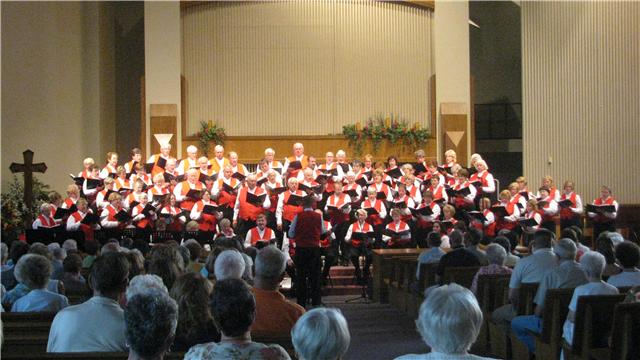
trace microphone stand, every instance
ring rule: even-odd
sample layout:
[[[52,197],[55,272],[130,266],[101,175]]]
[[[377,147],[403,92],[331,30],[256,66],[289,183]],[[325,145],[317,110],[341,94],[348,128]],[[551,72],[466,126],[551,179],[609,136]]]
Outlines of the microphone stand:
[[[361,303],[370,304],[371,300],[368,295],[367,290],[368,284],[372,276],[369,276],[369,278],[361,283],[361,293],[359,296],[345,300],[345,303],[350,303],[362,300]],[[366,263],[366,257],[367,245],[370,240],[368,237],[367,240],[363,241],[360,247],[365,257],[365,265]],[[364,275],[364,269],[362,269],[363,273]]]

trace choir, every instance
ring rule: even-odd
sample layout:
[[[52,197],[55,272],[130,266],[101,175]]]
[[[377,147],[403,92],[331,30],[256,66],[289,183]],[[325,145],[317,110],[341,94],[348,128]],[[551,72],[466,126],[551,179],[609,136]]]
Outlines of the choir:
[[[331,230],[323,235],[323,247],[328,258],[356,263],[359,255],[364,255],[368,264],[372,248],[398,248],[424,246],[428,232],[437,231],[443,235],[443,246],[447,247],[446,235],[458,226],[475,227],[490,239],[504,230],[526,235],[540,227],[554,231],[557,218],[562,228],[580,224],[584,212],[593,221],[594,235],[614,228],[618,206],[609,187],[602,186],[601,195],[585,207],[572,181],[565,181],[561,189],[556,188],[552,177],[545,176],[533,194],[523,176],[518,178],[499,193],[488,164],[476,153],[471,158],[471,168],[458,164],[455,150],[445,151],[445,164],[426,161],[424,150],[415,151],[416,163],[400,164],[395,156],[389,156],[386,163],[374,163],[371,154],[347,163],[346,151],[326,152],[324,164],[317,165],[315,157],[306,155],[303,144],[295,143],[292,155],[277,162],[274,149],[267,148],[254,173],[238,161],[238,154],[232,151],[227,154],[221,145],[214,147],[214,158],[199,157],[196,146],[188,146],[186,158],[178,160],[171,156],[171,146],[163,143],[159,153],[151,156],[143,164],[141,149],[133,148],[128,162],[121,166],[117,152],[107,152],[105,166],[101,170],[90,157],[84,160],[82,170],[68,188],[66,199],[53,193],[50,204],[42,205],[41,213],[32,225],[34,229],[62,226],[70,230],[82,230],[89,237],[91,230],[132,228],[147,237],[155,228],[177,232],[184,231],[189,223],[203,233],[222,233],[221,223],[232,225],[226,231],[241,236],[245,244],[254,246],[259,242],[271,242],[286,246],[288,253],[295,251],[295,239],[287,239],[288,229],[295,216],[302,211],[303,199],[312,197]]]

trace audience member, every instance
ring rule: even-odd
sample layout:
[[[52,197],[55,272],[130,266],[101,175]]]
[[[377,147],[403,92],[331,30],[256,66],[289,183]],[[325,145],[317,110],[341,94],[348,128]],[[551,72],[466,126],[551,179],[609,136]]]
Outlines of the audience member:
[[[596,243],[596,251],[600,253],[605,257],[606,263],[605,267],[603,271],[603,277],[607,278],[613,275],[619,274],[623,270],[616,264],[616,260],[614,244],[610,237],[608,232],[602,232],[598,237]]]
[[[86,241],[84,245],[86,254],[87,254],[84,258],[82,264],[82,268],[85,269],[89,269],[92,267],[93,263],[95,260],[98,252],[99,246],[99,244],[95,241]]]
[[[129,262],[130,266],[130,272],[129,277],[131,278],[145,273],[145,258],[139,250],[135,249],[132,249],[125,253]]]
[[[640,285],[640,269],[638,268],[640,265],[640,247],[634,243],[629,241],[625,241],[615,246],[615,255],[619,264],[622,266],[622,272],[618,274],[610,276],[607,282],[616,287],[623,287]]]
[[[121,248],[117,240],[113,239],[112,239],[107,242],[107,243],[103,245],[100,251],[100,254],[103,255],[110,252],[121,252]]]
[[[125,335],[129,351],[129,360],[162,360],[168,351],[175,335],[178,317],[178,307],[175,301],[164,292],[155,290],[150,290],[144,293],[138,294],[129,299],[124,314],[124,319],[126,327]]]
[[[286,265],[286,259],[284,253],[272,245],[268,245],[260,250],[256,258],[255,269],[256,273],[253,290],[256,302],[256,317],[251,329],[251,333],[256,333],[265,334],[271,336],[288,336],[295,323],[305,311],[303,307],[297,304],[287,301],[285,297],[278,291],[280,284],[284,277]]]
[[[62,247],[66,252],[68,256],[69,255],[73,253],[77,253],[78,252],[77,241],[73,239],[68,239],[63,242]]]
[[[221,333],[221,339],[219,343],[213,342],[194,346],[187,352],[184,359],[189,360],[236,359],[291,359],[280,345],[268,345],[252,342],[250,332],[250,328],[255,318],[256,304],[250,289],[243,280],[230,278],[223,280],[218,279],[215,285],[211,301],[211,311],[214,319]]]
[[[441,258],[436,271],[436,281],[441,284],[442,284],[444,274],[447,267],[460,267],[481,266],[480,261],[477,256],[465,248],[463,246],[463,234],[457,230],[453,230],[449,236],[450,245],[452,250],[443,256]]]
[[[187,270],[198,274],[203,267],[203,264],[199,262],[200,256],[201,256],[202,248],[200,244],[194,239],[189,239],[184,242],[183,246],[189,250],[190,258],[187,266]]]
[[[29,245],[24,242],[20,241],[13,241],[10,248],[9,253],[9,258],[8,265],[12,266],[6,270],[3,270],[0,275],[0,279],[1,283],[5,288],[8,291],[12,290],[17,284],[17,280],[16,280],[14,275],[15,265],[23,255],[27,254],[29,250]]]
[[[174,262],[167,258],[157,258],[149,262],[147,274],[153,274],[159,276],[162,280],[167,289],[171,289],[176,280],[181,274],[181,272],[175,262]]]
[[[541,318],[543,311],[546,293],[549,289],[570,288],[574,288],[580,285],[587,283],[587,277],[584,271],[575,260],[577,248],[574,242],[569,239],[560,239],[554,247],[554,251],[559,263],[557,267],[547,271],[541,281],[533,301],[535,305],[534,315],[516,316],[511,323],[511,327],[516,335],[522,342],[526,344],[530,352],[535,352],[535,342],[530,332],[539,333],[542,331],[542,322]]]
[[[168,290],[159,276],[151,274],[145,275],[138,275],[132,278],[131,279],[128,286],[126,290],[126,298],[127,302],[136,295],[141,294],[148,292],[152,290],[157,292],[161,292],[168,293]]]
[[[65,287],[65,295],[72,295],[85,296],[89,295],[89,288],[85,278],[80,273],[82,265],[82,258],[76,253],[72,253],[63,260],[64,274],[62,280]]]
[[[300,360],[320,359],[333,360],[342,359],[349,347],[351,338],[346,319],[339,310],[328,308],[315,308],[301,316],[291,331],[292,342],[295,350]]]
[[[16,300],[11,307],[11,312],[57,312],[69,305],[68,300],[65,296],[51,292],[46,289],[52,269],[50,261],[43,256],[34,254],[27,254],[20,259],[16,265],[15,270],[16,279],[30,289],[28,293]]]
[[[215,269],[215,276],[216,280],[235,279],[241,279],[245,270],[245,260],[241,253],[235,250],[224,250],[216,258],[214,267]]]
[[[124,313],[117,301],[125,292],[128,283],[129,263],[125,255],[117,252],[111,252],[98,257],[92,267],[90,280],[94,295],[91,299],[79,305],[67,307],[58,313],[53,321],[49,335],[47,348],[47,352],[109,352],[126,351]]]
[[[209,300],[212,290],[212,284],[197,273],[187,272],[179,277],[174,284],[170,292],[171,297],[176,301],[180,310],[178,318],[178,328],[176,332],[176,336],[172,346],[172,351],[186,351],[194,345],[211,342],[216,342],[220,340],[220,334],[215,325],[209,306]]]
[[[603,255],[597,252],[593,252],[589,251],[582,256],[580,260],[580,266],[587,276],[588,282],[575,288],[569,307],[569,312],[563,327],[563,337],[569,345],[573,343],[573,337],[578,298],[582,296],[593,295],[611,295],[619,293],[617,288],[602,281],[602,274],[605,264],[605,259]],[[599,344],[606,347],[606,344]]]
[[[482,240],[483,235],[481,231],[475,228],[470,228],[464,235],[464,242],[466,250],[467,250],[476,256],[480,262],[481,265],[488,265],[487,255],[484,251],[479,248],[480,241]]]
[[[441,248],[441,234],[437,232],[431,231],[427,236],[427,243],[428,249],[420,254],[418,258],[418,264],[416,272],[416,279],[420,279],[421,264],[429,264],[438,263],[442,257],[446,254]]]
[[[487,359],[467,353],[475,341],[480,331],[482,323],[482,314],[477,301],[472,292],[456,284],[449,284],[437,288],[432,291],[421,305],[418,318],[416,322],[418,330],[426,344],[431,348],[431,353],[418,355],[412,354],[395,358],[399,360],[428,359],[443,359],[478,360]]]
[[[510,274],[512,273],[512,269],[504,265],[506,257],[506,251],[501,245],[497,244],[489,244],[486,249],[486,257],[489,265],[482,266],[475,275],[472,283],[471,290],[474,294],[477,294],[478,279],[480,275],[487,275]]]
[[[518,304],[518,297],[519,289],[523,283],[539,283],[546,271],[553,269],[558,266],[556,256],[551,248],[554,235],[549,231],[545,229],[539,229],[534,235],[532,246],[532,254],[519,260],[512,272],[509,284],[509,299],[510,303],[496,309],[491,316],[493,321],[508,328],[510,322],[516,315],[516,311]]]
[[[514,255],[513,256],[511,245],[507,237],[503,236],[498,236],[494,239],[494,243],[498,244],[504,248],[506,252],[505,263],[504,265],[511,268],[514,268],[520,258]]]
[[[12,268],[14,264],[7,264],[8,261],[9,251],[8,245],[4,242],[3,242],[1,243],[0,244],[0,270],[3,272]]]

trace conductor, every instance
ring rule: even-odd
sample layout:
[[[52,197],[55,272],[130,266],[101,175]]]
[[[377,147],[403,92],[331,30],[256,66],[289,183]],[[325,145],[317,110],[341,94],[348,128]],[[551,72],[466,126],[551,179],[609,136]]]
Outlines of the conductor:
[[[320,249],[320,236],[324,231],[324,225],[322,216],[313,210],[314,201],[313,197],[305,197],[303,201],[303,211],[296,216],[291,224],[288,235],[292,243],[295,243],[295,254],[293,258],[296,269],[296,275],[297,303],[305,308],[308,296],[311,296],[312,306],[317,306],[321,305],[320,273],[321,266]],[[306,294],[309,287],[311,294]]]

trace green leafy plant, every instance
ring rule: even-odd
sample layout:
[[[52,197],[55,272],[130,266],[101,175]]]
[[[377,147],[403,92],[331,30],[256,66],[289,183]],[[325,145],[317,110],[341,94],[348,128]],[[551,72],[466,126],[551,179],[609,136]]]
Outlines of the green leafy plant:
[[[224,145],[226,137],[225,129],[213,121],[209,120],[208,122],[202,121],[200,123],[200,131],[197,132],[196,135],[198,137],[200,146],[203,152],[208,155],[209,144],[213,143],[216,145]]]
[[[427,141],[430,135],[429,130],[422,128],[416,123],[411,127],[406,119],[398,119],[398,116],[393,114],[389,118],[379,114],[372,118],[368,119],[362,128],[360,123],[345,125],[342,133],[349,142],[349,146],[353,148],[356,155],[361,155],[365,142],[371,142],[372,146],[374,152],[378,150],[382,142],[386,140],[393,144],[400,143],[405,146],[409,146],[413,150],[423,146]]]
[[[34,199],[32,207],[28,208],[24,202],[24,186],[23,181],[14,175],[7,192],[2,194],[1,205],[2,238],[9,242],[17,239],[19,235],[27,226],[32,226],[28,222],[35,218],[39,213],[39,208],[43,203],[48,201],[48,197],[50,192],[50,187],[40,181],[35,177],[33,179],[33,195]]]

